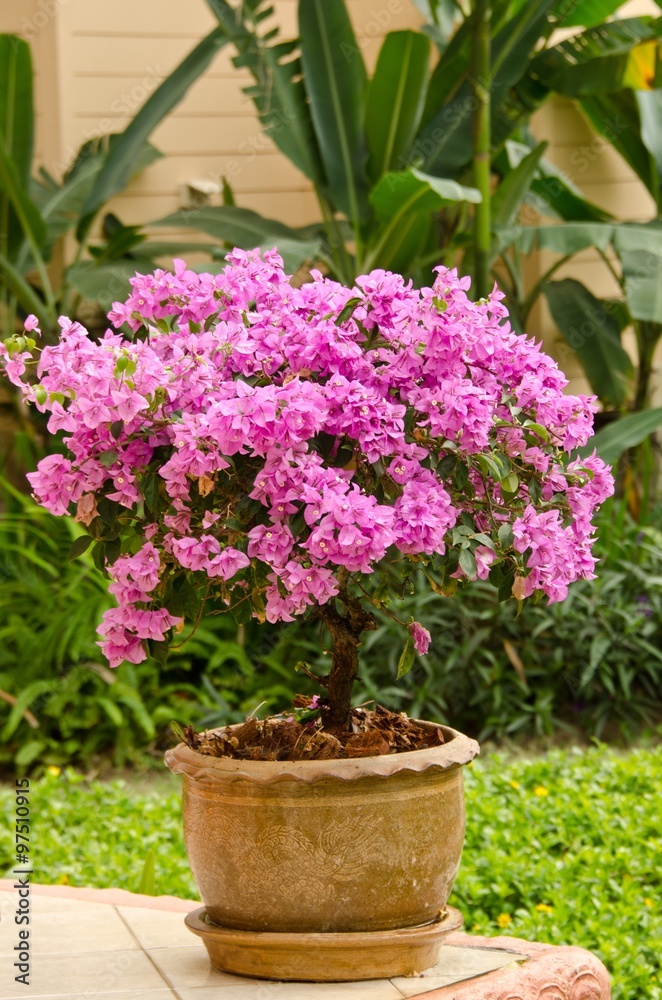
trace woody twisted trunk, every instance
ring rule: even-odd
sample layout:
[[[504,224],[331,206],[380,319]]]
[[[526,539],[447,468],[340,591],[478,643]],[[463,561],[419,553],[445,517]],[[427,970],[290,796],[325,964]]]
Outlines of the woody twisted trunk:
[[[362,632],[376,629],[377,623],[373,615],[365,611],[359,600],[350,596],[345,589],[341,589],[337,598],[345,608],[345,614],[339,613],[334,600],[317,607],[316,615],[324,624],[332,637],[332,663],[330,673],[324,680],[327,693],[321,713],[323,729],[328,732],[348,731],[351,727],[351,701],[353,686],[358,674],[359,661],[358,652]]]

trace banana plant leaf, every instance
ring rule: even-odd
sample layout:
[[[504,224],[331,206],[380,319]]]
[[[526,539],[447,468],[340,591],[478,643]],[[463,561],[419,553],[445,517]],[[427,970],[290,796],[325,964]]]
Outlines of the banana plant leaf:
[[[29,45],[16,35],[2,34],[0,38],[0,149],[5,161],[11,163],[11,177],[9,181],[0,175],[0,251],[9,259],[14,260],[22,238],[22,225],[16,212],[14,200],[21,195],[16,192],[27,193],[29,183],[33,149],[33,122],[32,65]],[[33,227],[38,226],[38,221],[27,204],[23,208],[31,218]],[[8,183],[12,185],[13,195],[9,192]]]
[[[209,6],[219,22],[228,40],[234,44],[238,53],[233,59],[234,64],[249,71],[256,82],[244,91],[253,101],[265,132],[285,155],[320,189],[324,186],[325,178],[302,77],[301,60],[295,53],[299,42],[282,42],[269,45],[270,39],[261,35],[258,29],[263,13],[270,10],[269,0],[261,0],[240,12],[225,0],[207,0]]]
[[[493,259],[510,246],[516,245],[522,253],[528,254],[537,249],[544,249],[564,255],[573,254],[585,249],[593,247],[606,251],[613,237],[614,226],[607,223],[580,222],[576,223],[569,222],[564,224],[554,225],[516,226],[504,228],[495,227],[493,247]]]
[[[135,160],[153,131],[166,115],[184,98],[190,87],[206,69],[220,50],[228,43],[225,34],[220,27],[215,29],[204,38],[150,96],[115,143],[96,178],[94,185],[85,201],[77,228],[77,239],[84,240],[99,209],[126,185],[133,173]]]
[[[582,97],[579,101],[580,108],[595,131],[602,136],[619,152],[657,201],[658,195],[658,179],[650,153],[642,139],[641,132],[641,122],[638,103],[633,92],[627,89],[614,93]]]
[[[71,265],[66,272],[66,281],[84,298],[97,302],[104,311],[108,311],[114,301],[124,301],[130,290],[129,280],[137,273],[148,274],[153,268],[153,263],[148,257],[142,258],[137,256],[131,259],[122,258],[98,263],[94,261],[84,261]]]
[[[401,31],[388,33],[381,47],[374,75],[369,86],[366,119],[366,134],[369,151],[368,173],[374,183],[382,174],[404,167],[421,120],[428,85],[430,48],[428,38],[419,32]]]
[[[478,203],[481,198],[480,192],[474,188],[463,186],[453,180],[434,177],[415,169],[385,174],[371,192],[370,200],[382,225],[375,227],[366,249],[366,255],[363,265],[366,270],[376,267],[405,269],[411,271],[418,266],[417,255],[426,243],[431,223],[431,215],[448,206],[463,202]],[[403,260],[408,260],[408,267],[403,267]]]
[[[623,0],[574,0],[571,4],[562,0],[559,4],[559,19],[561,27],[572,27],[576,26],[591,27],[602,24],[619,8],[623,6]]]
[[[658,18],[640,17],[613,21],[585,31],[545,50],[532,60],[530,70],[549,90],[572,97],[607,94],[624,89],[651,89],[654,85],[657,62],[657,44],[662,28],[662,20]]]
[[[223,205],[176,212],[149,224],[153,226],[175,228],[194,228],[206,233],[220,242],[232,247],[236,246],[245,249],[251,249],[261,244],[265,238],[278,240],[282,238],[294,240],[299,239],[297,231],[276,220],[267,218],[251,210],[233,205]]]
[[[195,228],[207,234],[223,244],[226,250],[235,247],[243,249],[268,249],[277,248],[283,258],[286,269],[294,271],[306,261],[314,260],[323,251],[320,237],[304,238],[295,230],[276,220],[266,218],[253,211],[233,205],[224,205],[174,213],[152,223],[152,226],[176,228]],[[208,246],[207,251],[214,250]]]
[[[32,68],[30,48],[27,42],[16,35],[2,34],[0,38],[0,133],[5,154],[14,162],[20,184],[26,189],[29,183],[33,151],[33,121]]]
[[[556,0],[526,0],[493,39],[491,52],[492,76],[489,82],[493,123],[497,123],[501,114],[501,104],[511,89],[526,73],[530,59],[539,41],[551,32],[552,26],[548,16]],[[472,110],[474,101],[472,84],[467,77],[449,103],[440,108],[425,124],[417,137],[417,142],[425,152],[424,171],[439,176],[453,176],[472,159]]]
[[[527,152],[515,165],[510,158],[510,168],[502,177],[501,182],[495,190],[492,200],[492,219],[494,224],[507,227],[514,224],[518,216],[519,211],[530,190],[536,175],[539,171],[540,162],[547,147],[547,142],[542,142],[533,149]]]
[[[621,328],[622,313],[611,302],[598,299],[581,283],[573,279],[566,279],[546,283],[543,288],[553,319],[568,344],[575,352],[593,390],[602,402],[611,407],[619,407],[626,401],[635,371],[631,360],[621,343]]]
[[[302,63],[313,123],[332,203],[357,226],[368,219],[369,211],[366,172],[367,150],[365,139],[365,105],[367,78],[362,56],[343,0],[307,0],[299,4],[299,25]]]
[[[652,433],[662,426],[662,406],[624,416],[600,430],[591,440],[589,444],[578,452],[583,458],[595,449],[603,460],[610,465],[615,464],[624,452],[639,445]]]
[[[44,243],[46,238],[46,225],[37,206],[31,198],[27,190],[22,184],[18,168],[12,159],[6,154],[2,138],[0,134],[0,191],[11,208],[20,227],[20,231],[15,235],[20,236],[20,241],[13,247],[17,251],[23,238],[27,240],[34,251]],[[10,252],[12,248],[11,233],[10,234]]]

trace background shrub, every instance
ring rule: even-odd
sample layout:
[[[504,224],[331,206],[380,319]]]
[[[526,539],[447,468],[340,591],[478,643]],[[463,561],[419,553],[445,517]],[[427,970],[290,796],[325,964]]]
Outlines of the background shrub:
[[[117,766],[151,752],[157,760],[163,747],[173,742],[170,721],[207,727],[238,721],[256,709],[262,715],[285,709],[296,691],[315,692],[315,684],[293,667],[302,660],[321,675],[328,669],[328,659],[321,650],[319,627],[311,623],[269,628],[252,623],[238,628],[228,616],[210,616],[190,638],[185,634],[165,666],[150,661],[109,670],[96,645],[95,627],[111,600],[103,576],[87,555],[70,562],[68,556],[77,528],[69,520],[55,518],[17,493],[7,513],[0,515],[0,765],[41,766],[71,762],[88,766],[103,754]],[[662,718],[662,533],[656,527],[635,525],[618,504],[611,504],[601,517],[599,549],[602,559],[597,580],[575,584],[564,603],[528,605],[519,616],[516,603],[499,604],[491,587],[479,581],[449,600],[417,589],[415,581],[396,608],[399,618],[414,617],[431,630],[434,640],[429,655],[417,658],[411,673],[396,683],[396,667],[403,643],[399,628],[384,614],[362,649],[362,680],[357,696],[359,703],[372,699],[415,716],[446,722],[478,738],[550,734],[559,728],[612,737],[627,737]]]

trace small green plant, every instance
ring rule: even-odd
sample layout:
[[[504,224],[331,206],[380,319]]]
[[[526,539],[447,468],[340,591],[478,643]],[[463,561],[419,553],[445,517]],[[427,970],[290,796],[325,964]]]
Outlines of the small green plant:
[[[0,514],[0,765],[60,765],[73,761],[87,766],[101,753],[109,754],[117,765],[134,758],[162,736],[175,716],[188,719],[198,691],[190,685],[184,669],[164,677],[153,661],[137,667],[127,663],[114,673],[105,664],[96,643],[95,624],[99,615],[113,604],[104,577],[89,557],[73,562],[68,559],[71,546],[80,533],[76,525],[49,515],[30,500],[5,485],[4,496],[9,509]]]

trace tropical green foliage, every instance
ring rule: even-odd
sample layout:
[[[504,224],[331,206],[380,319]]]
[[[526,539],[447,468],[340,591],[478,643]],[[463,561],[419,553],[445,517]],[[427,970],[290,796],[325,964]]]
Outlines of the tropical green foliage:
[[[25,498],[16,499],[9,512],[0,516],[0,763],[40,768],[74,762],[88,767],[103,754],[117,763],[133,760],[168,741],[171,721],[209,727],[242,720],[254,710],[262,716],[287,707],[296,692],[316,693],[313,682],[292,667],[302,661],[320,673],[328,671],[328,659],[320,651],[320,629],[312,624],[276,628],[250,623],[238,629],[229,616],[210,616],[192,636],[186,632],[165,666],[151,662],[110,671],[97,650],[95,629],[105,608],[112,603],[103,577],[88,555],[68,561],[76,529],[68,520],[54,517]],[[385,615],[361,651],[362,679],[356,697],[358,703],[372,699],[412,715],[447,722],[476,736],[540,735],[570,726],[574,731],[626,737],[662,717],[662,536],[657,528],[633,525],[620,506],[603,514],[599,580],[575,585],[563,604],[527,606],[518,618],[516,609],[496,602],[493,589],[477,581],[458,600],[440,597],[414,585],[403,595],[398,614],[412,615],[432,631],[433,643],[428,655],[417,658],[409,675],[394,683],[403,642],[393,622]]]
[[[159,121],[183,98],[191,84],[203,72],[226,41],[219,30],[213,30],[151,95],[124,132],[85,142],[60,181],[42,167],[33,177],[32,155],[34,126],[31,55],[28,43],[14,35],[0,35],[0,321],[6,336],[13,333],[17,312],[37,314],[45,332],[55,329],[60,312],[73,313],[81,296],[99,301],[106,311],[115,299],[122,299],[128,289],[128,279],[136,270],[151,271],[160,248],[151,248],[140,229],[124,226],[112,215],[105,217],[102,244],[90,244],[90,230],[106,203],[124,188],[130,179],[161,155],[147,140]],[[58,286],[53,282],[50,267],[56,245],[68,234],[76,235],[77,251]]]
[[[662,805],[662,750],[658,747],[618,753],[601,746],[588,750],[554,750],[543,758],[523,759],[489,755],[466,769],[467,835],[459,876],[450,903],[462,910],[467,930],[492,937],[503,933],[537,941],[584,946],[599,956],[610,970],[614,1000],[660,1000],[661,940],[659,852],[662,848],[658,818]],[[122,782],[88,781],[70,771],[32,781],[33,836],[36,844],[49,844],[40,856],[37,870],[39,882],[120,888],[198,898],[183,847],[178,782],[170,775],[157,782],[151,773],[148,792]],[[0,873],[13,865],[11,836],[15,799],[13,788],[0,789]]]
[[[226,245],[270,247],[283,241],[304,260],[312,247],[342,281],[378,266],[400,271],[422,281],[435,263],[449,261],[466,248],[464,270],[477,271],[482,257],[472,246],[471,204],[478,205],[489,188],[475,163],[478,137],[486,141],[487,165],[501,153],[507,141],[520,137],[532,114],[553,92],[576,96],[616,91],[626,86],[650,87],[655,71],[661,19],[633,18],[605,25],[599,23],[623,5],[610,0],[568,4],[562,0],[500,0],[492,4],[481,62],[475,60],[481,8],[433,0],[419,3],[430,22],[422,32],[396,31],[385,36],[372,79],[368,77],[344,0],[312,0],[299,3],[299,38],[282,41],[273,25],[268,0],[207,0],[226,39],[234,45],[236,67],[248,70],[254,80],[245,92],[252,98],[267,136],[313,184],[320,210],[319,224],[292,230],[232,204],[169,216],[159,224],[196,226]],[[556,176],[554,186],[537,185],[553,210],[585,202],[571,186]],[[494,219],[509,215],[519,174],[504,194],[495,194]],[[584,29],[573,39],[551,45],[554,29],[570,26]],[[476,127],[474,109],[489,94],[487,128]],[[489,209],[479,215],[489,225]]]

